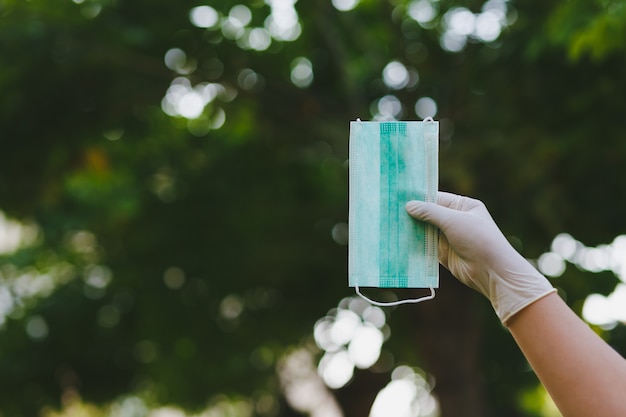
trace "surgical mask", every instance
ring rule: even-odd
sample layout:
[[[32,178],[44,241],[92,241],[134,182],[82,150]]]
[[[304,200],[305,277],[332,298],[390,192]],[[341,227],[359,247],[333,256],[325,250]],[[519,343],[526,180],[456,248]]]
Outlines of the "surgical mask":
[[[390,303],[380,303],[367,299],[376,305],[392,305],[434,298],[434,288],[438,288],[439,276],[437,249],[439,233],[434,226],[420,222],[410,217],[404,208],[407,202],[413,200],[436,202],[438,183],[438,123],[429,118],[422,122],[414,121],[363,122],[359,120],[350,122],[349,175],[349,284],[362,297],[359,287],[396,288],[431,288],[431,295],[426,297]]]

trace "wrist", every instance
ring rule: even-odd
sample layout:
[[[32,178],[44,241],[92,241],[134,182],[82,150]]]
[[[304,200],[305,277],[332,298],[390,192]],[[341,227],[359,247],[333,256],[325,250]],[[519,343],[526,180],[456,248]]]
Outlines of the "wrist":
[[[502,323],[506,326],[509,320],[516,314],[527,306],[556,291],[547,279],[531,266],[531,270],[521,272],[507,271],[503,274],[496,274],[494,271],[490,276],[490,289],[489,298],[495,311]]]

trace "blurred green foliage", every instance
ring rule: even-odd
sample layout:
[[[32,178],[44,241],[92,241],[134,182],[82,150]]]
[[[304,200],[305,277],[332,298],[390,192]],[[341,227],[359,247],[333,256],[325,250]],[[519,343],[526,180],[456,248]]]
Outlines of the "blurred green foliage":
[[[280,415],[296,415],[283,400],[275,369],[278,358],[292,346],[309,342],[314,322],[351,292],[346,285],[346,247],[331,237],[334,225],[347,221],[347,156],[348,120],[373,118],[382,96],[394,95],[403,106],[397,118],[414,120],[416,99],[430,96],[437,104],[441,123],[440,188],[484,199],[499,224],[527,257],[538,257],[557,233],[567,232],[589,245],[606,243],[626,230],[623,99],[626,95],[624,1],[558,2],[509,1],[498,39],[488,42],[472,36],[459,51],[446,50],[442,40],[451,11],[463,6],[478,14],[484,2],[433,1],[434,19],[420,25],[408,12],[419,2],[362,0],[353,10],[340,12],[327,0],[296,2],[300,34],[288,40],[272,39],[266,49],[256,50],[221,27],[198,28],[190,22],[190,9],[203,4],[194,1],[96,0],[73,1],[1,1],[0,7],[0,209],[12,218],[36,223],[40,235],[33,245],[0,256],[0,279],[6,286],[28,276],[48,275],[51,289],[22,297],[14,291],[15,304],[4,322],[0,339],[0,413],[35,417],[43,406],[59,406],[64,392],[75,388],[86,401],[104,403],[135,392],[155,403],[201,409],[217,394],[249,396],[262,389],[279,398]],[[436,377],[443,416],[532,415],[544,395],[519,352],[482,299],[444,277],[439,297],[429,306],[389,311],[392,336],[387,345],[398,361],[423,366]],[[618,281],[612,273],[596,276],[572,267],[554,283],[577,311],[589,292],[610,292]],[[165,98],[175,78],[179,86],[217,88],[197,118],[166,114]],[[385,84],[381,73],[390,61],[401,61],[414,80],[398,90]],[[250,27],[264,27],[273,2],[244,1],[251,13]],[[312,83],[298,87],[291,71],[299,57],[307,57],[313,69]],[[337,394],[347,416],[354,415],[349,405],[369,394],[348,387]],[[464,415],[456,412],[445,390],[460,396],[471,388],[480,393],[468,395]],[[623,325],[603,334],[624,353]],[[234,2],[215,0],[207,3],[226,20]],[[26,329],[43,318],[47,329],[41,338]],[[168,66],[165,54],[175,49],[184,55]],[[454,367],[466,363],[470,372]]]

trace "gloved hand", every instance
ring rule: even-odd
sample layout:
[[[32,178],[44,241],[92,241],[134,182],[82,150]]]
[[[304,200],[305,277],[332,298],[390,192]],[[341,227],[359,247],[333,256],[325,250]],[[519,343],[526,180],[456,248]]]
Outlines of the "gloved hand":
[[[525,307],[543,297],[556,291],[544,276],[540,273],[512,247],[497,226],[483,203],[474,199],[444,192],[438,192],[438,204],[416,201],[411,201],[406,204],[406,210],[414,218],[431,223],[440,229],[439,248],[439,261],[445,267],[461,282],[485,295],[491,302],[501,322],[505,325],[510,318]]]

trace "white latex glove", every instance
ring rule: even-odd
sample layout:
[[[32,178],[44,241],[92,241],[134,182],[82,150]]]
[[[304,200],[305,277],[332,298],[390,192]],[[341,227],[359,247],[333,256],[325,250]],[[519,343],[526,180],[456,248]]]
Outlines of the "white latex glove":
[[[501,322],[505,325],[510,318],[525,307],[543,297],[556,291],[544,276],[540,273],[512,247],[497,226],[483,203],[474,199],[443,192],[438,192],[438,204],[410,200],[406,205],[407,212],[416,219],[432,223],[440,229],[439,248],[439,261],[445,267],[461,282],[485,295],[491,302]]]

